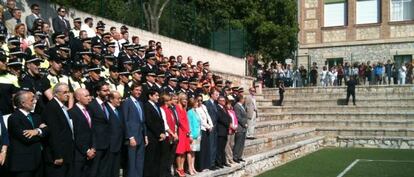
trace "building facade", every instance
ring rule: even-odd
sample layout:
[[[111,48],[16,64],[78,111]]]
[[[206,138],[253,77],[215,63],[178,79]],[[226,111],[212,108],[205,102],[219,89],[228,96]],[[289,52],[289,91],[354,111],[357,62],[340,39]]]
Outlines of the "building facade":
[[[297,60],[298,65],[310,66],[311,64],[316,62],[320,66],[324,65],[331,66],[346,62],[351,63],[372,61],[371,63],[385,62],[390,60],[398,65],[408,62],[413,62],[414,54],[414,0],[298,0],[298,15],[300,31],[299,36],[299,54]]]

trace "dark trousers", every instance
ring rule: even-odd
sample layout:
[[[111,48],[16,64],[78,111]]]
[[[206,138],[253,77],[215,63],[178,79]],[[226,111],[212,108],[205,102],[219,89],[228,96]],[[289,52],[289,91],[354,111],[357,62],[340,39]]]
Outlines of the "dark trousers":
[[[91,165],[91,171],[90,169],[91,177],[107,177],[109,176],[108,157],[109,157],[108,150],[97,150],[96,153],[96,155]]]
[[[69,163],[65,163],[62,165],[61,166],[55,165],[51,163],[47,163],[45,167],[45,171],[46,177],[72,177],[73,174],[72,167],[73,164]]]
[[[140,143],[142,144],[138,144],[136,147],[132,147],[128,146],[128,154],[127,173],[125,177],[143,177],[144,165],[145,147],[144,143]]]
[[[162,147],[162,142],[160,142],[156,139],[155,138],[151,138],[150,137],[149,142],[145,149],[144,168],[144,176],[147,177],[159,177],[160,175],[160,168],[161,164],[160,159],[161,161]]]
[[[205,169],[209,169],[211,167],[210,148],[210,133],[207,131],[202,131],[202,133],[200,145],[200,150],[196,157],[196,167],[198,171],[201,171]]]
[[[38,175],[36,171],[23,171],[21,172],[12,172],[12,177],[42,177]],[[6,175],[5,177],[7,177]],[[2,175],[3,177],[3,174]]]
[[[217,147],[217,155],[216,157],[217,165],[225,165],[226,163],[226,156],[225,149],[227,142],[227,136],[218,136]]]
[[[160,177],[170,177],[172,176],[171,172],[171,168],[172,164],[170,158],[171,160],[171,154],[175,154],[175,151],[174,153],[171,151],[173,146],[168,140],[161,142],[161,149],[160,166]]]
[[[73,176],[80,177],[89,177],[90,175],[90,168],[93,160],[83,160],[81,161],[74,161],[73,166]]]
[[[210,161],[211,165],[209,166],[211,167],[215,166],[217,153],[217,144],[218,146],[217,141],[218,141],[216,128],[213,128],[211,132],[210,133],[209,139],[210,149],[210,158],[211,156]]]
[[[337,78],[338,86],[342,86],[343,75],[338,75]]]
[[[236,132],[235,135],[235,143],[233,149],[233,158],[234,160],[238,160],[242,159],[243,152],[244,150],[246,135],[246,131],[242,132]]]
[[[121,152],[109,152],[108,155],[108,159],[109,177],[119,177],[120,175],[121,157]]]
[[[284,98],[284,93],[279,93],[279,99],[280,97],[279,102],[279,106],[282,106]]]
[[[355,90],[348,90],[347,93],[346,102],[347,106],[349,101],[350,96],[352,96],[352,100],[354,105],[355,105]]]

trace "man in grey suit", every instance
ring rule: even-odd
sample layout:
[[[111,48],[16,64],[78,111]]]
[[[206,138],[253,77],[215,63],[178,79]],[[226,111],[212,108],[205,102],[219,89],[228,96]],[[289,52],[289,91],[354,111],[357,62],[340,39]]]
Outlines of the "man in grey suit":
[[[66,33],[64,34],[68,35],[71,28],[69,21],[66,18],[65,20],[66,12],[66,11],[64,7],[59,7],[57,11],[58,15],[58,16],[53,19],[52,22],[53,29],[55,32],[56,33]]]
[[[254,131],[256,122],[257,112],[256,99],[255,97],[256,91],[253,87],[249,89],[249,92],[250,94],[246,96],[245,102],[245,106],[248,120],[247,139],[254,139]]]
[[[22,10],[17,8],[12,11],[12,18],[10,19],[5,22],[6,27],[9,34],[10,35],[12,35],[14,31],[15,26],[18,24],[22,23],[21,18],[22,14]]]
[[[237,103],[234,106],[234,110],[236,114],[238,121],[238,126],[236,130],[235,137],[235,141],[233,149],[233,160],[238,163],[243,162],[245,161],[242,158],[244,147],[246,137],[246,133],[248,125],[247,121],[248,121],[246,109],[244,107],[245,100],[242,94],[240,96],[236,98]]]
[[[27,27],[28,30],[32,30],[34,21],[39,18],[41,18],[40,15],[40,6],[37,4],[32,4],[30,7],[32,14],[25,17],[27,18],[25,20]]]
[[[145,148],[148,143],[146,135],[145,121],[143,109],[143,105],[138,99],[142,92],[142,86],[139,84],[133,83],[130,88],[131,92],[131,96],[127,98],[121,106],[122,114],[124,117],[124,122],[126,131],[125,134],[129,140],[128,147],[128,158],[127,177],[143,177]]]

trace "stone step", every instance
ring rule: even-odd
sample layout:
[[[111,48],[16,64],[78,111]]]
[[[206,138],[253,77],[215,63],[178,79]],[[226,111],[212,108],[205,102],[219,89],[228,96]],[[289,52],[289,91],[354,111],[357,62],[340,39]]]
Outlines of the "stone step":
[[[299,105],[293,106],[259,106],[258,108],[258,112],[265,113],[283,113],[306,112],[316,112],[314,111],[323,112],[334,112],[332,113],[341,112],[407,112],[413,110],[414,110],[414,104],[412,105],[395,105],[377,106],[365,105],[359,106],[361,105],[353,106],[326,106],[322,105],[317,107],[308,105],[304,106]]]
[[[345,99],[346,97],[346,92],[342,93],[328,94],[314,93],[316,94],[294,94],[290,95],[284,94],[284,99],[287,100],[308,100],[329,99]],[[391,94],[371,93],[356,93],[356,97],[359,99],[390,99],[409,98],[414,99],[414,95],[413,94],[414,92],[408,92],[410,93],[398,94]],[[264,99],[268,99],[279,100],[279,95],[278,93],[276,94],[268,94],[256,95],[256,99],[259,100]]]
[[[410,112],[388,113],[377,113],[373,112],[361,113],[353,113],[341,112],[335,113],[319,112],[309,113],[297,112],[295,113],[259,113],[256,120],[259,122],[279,121],[296,120],[321,120],[319,119],[328,120],[414,120],[414,112]]]
[[[324,135],[333,137],[340,136],[389,136],[408,137],[413,137],[414,135],[414,128],[375,128],[353,127],[329,127],[325,126],[327,127],[320,127],[315,129]]]
[[[380,148],[405,149],[414,149],[414,137],[410,137],[388,136],[339,136],[336,138],[337,146],[340,147],[349,147],[370,148]]]
[[[302,125],[302,126],[309,127],[351,127],[372,128],[413,128],[414,126],[414,119],[412,120],[305,120],[301,121]]]
[[[288,99],[283,101],[283,106],[316,106],[314,107],[323,106],[327,106],[344,105],[345,103],[345,98],[341,98],[343,99],[318,99],[308,100],[302,99],[290,100]],[[359,105],[367,106],[368,105],[372,106],[401,105],[414,105],[414,99],[410,98],[386,99],[364,99],[356,97],[356,104]],[[274,100],[266,99],[264,100],[257,100],[257,105],[260,106],[271,106],[276,105],[278,104],[278,100]],[[349,102],[349,104],[352,104],[352,98]]]
[[[316,133],[315,128],[294,128],[290,129],[272,132],[265,134],[257,135],[256,138],[258,139],[250,140],[246,140],[244,152],[244,155],[247,156],[253,155],[258,153],[261,152],[267,151],[274,148],[285,144],[289,144],[303,140],[313,136],[315,136]]]
[[[365,92],[382,93],[380,92],[389,93],[396,93],[413,92],[414,90],[414,85],[400,85],[384,86],[380,85],[382,86],[357,86],[356,88],[356,92]],[[285,91],[286,94],[295,93],[295,94],[306,93],[337,93],[344,92],[346,91],[346,87],[342,86],[343,87],[315,87],[293,88],[286,88]],[[278,88],[265,88],[261,90],[265,94],[270,93],[276,93],[278,90]]]
[[[250,176],[254,176],[259,174],[263,172],[284,164],[291,161],[299,158],[303,156],[321,149],[324,142],[324,136],[317,136],[290,144],[286,144],[282,146],[274,148],[271,150],[253,155],[251,156],[245,157],[246,162],[236,164],[231,167],[227,167],[222,169],[200,173],[196,176],[203,177],[209,177],[213,176],[220,177],[233,177]]]
[[[265,121],[257,122],[256,126],[255,127],[255,134],[257,135],[266,134],[270,132],[274,132],[288,129],[300,127],[301,126],[301,122],[299,121],[288,120],[286,121]]]

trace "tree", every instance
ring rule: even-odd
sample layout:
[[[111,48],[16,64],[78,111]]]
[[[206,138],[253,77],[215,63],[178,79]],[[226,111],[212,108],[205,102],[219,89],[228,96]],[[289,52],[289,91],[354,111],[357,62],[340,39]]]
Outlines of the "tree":
[[[144,10],[144,14],[147,24],[148,30],[150,31],[158,34],[159,32],[159,21],[164,10],[166,6],[170,1],[171,0],[146,0],[146,1],[142,3],[142,9]]]

